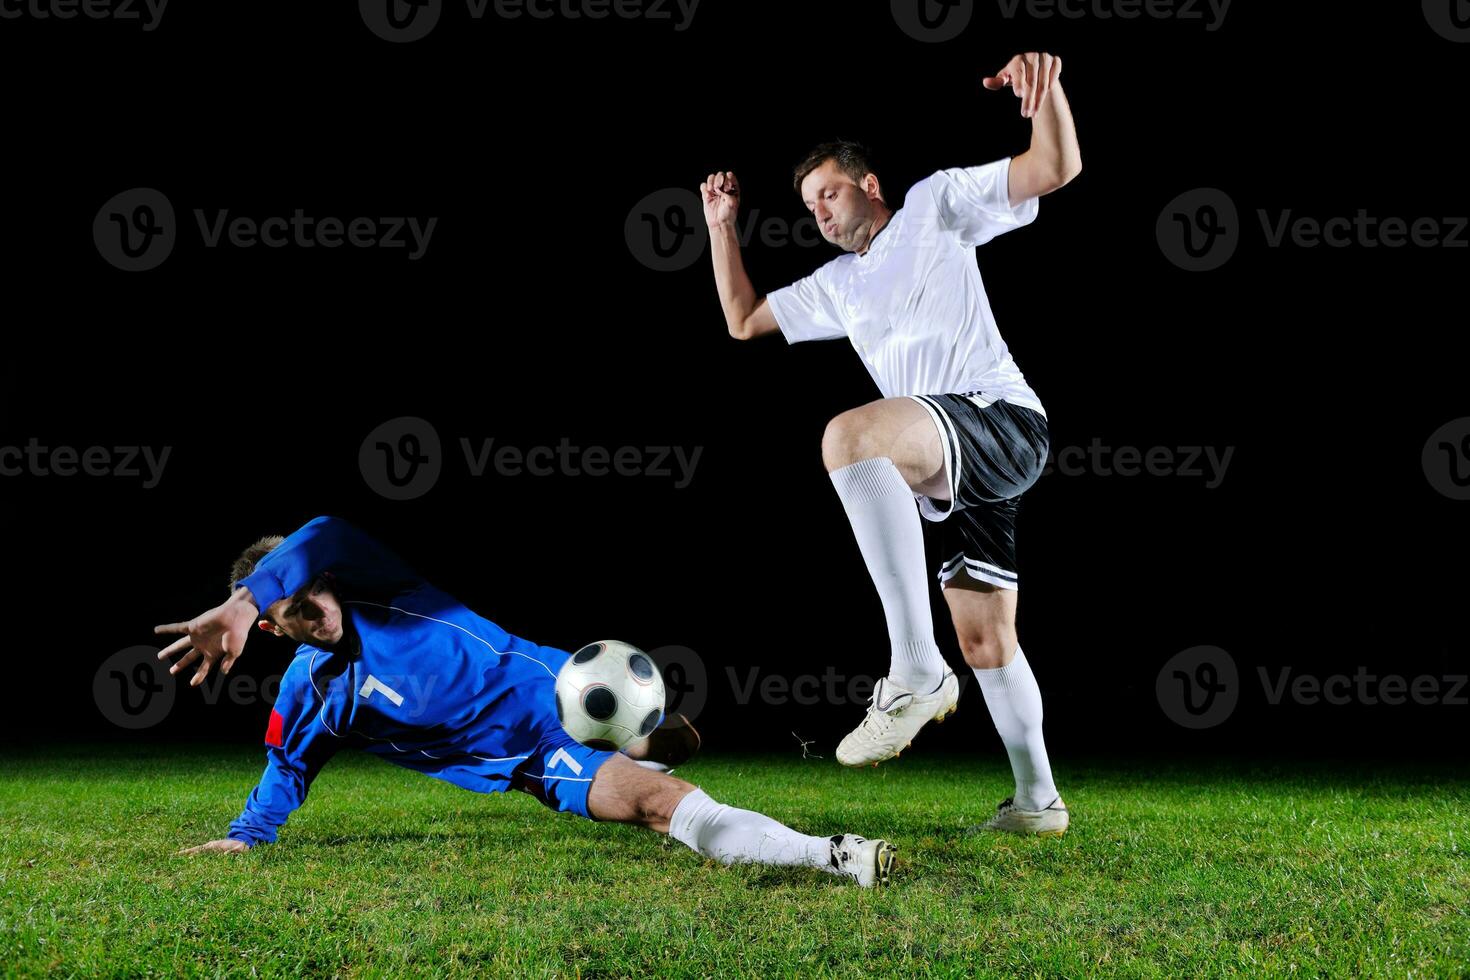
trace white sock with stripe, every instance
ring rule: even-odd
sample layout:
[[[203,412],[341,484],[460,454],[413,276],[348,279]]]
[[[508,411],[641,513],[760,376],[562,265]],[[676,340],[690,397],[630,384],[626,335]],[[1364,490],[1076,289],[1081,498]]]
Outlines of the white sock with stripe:
[[[754,863],[818,867],[832,871],[831,838],[801,834],[762,814],[717,803],[701,790],[696,788],[682,799],[671,816],[669,834],[700,854],[725,864]]]
[[[921,521],[913,493],[890,458],[879,457],[859,461],[832,471],[830,477],[846,511],[860,549],[883,606],[891,643],[890,681],[912,691],[927,693],[936,687],[948,668],[935,643]]]
[[[1042,733],[1043,710],[1039,687],[1027,660],[1018,644],[1013,661],[1004,667],[989,669],[972,668],[980,686],[995,726],[1007,750],[1015,779],[1014,803],[1020,809],[1037,810],[1047,807],[1058,795],[1051,771]]]

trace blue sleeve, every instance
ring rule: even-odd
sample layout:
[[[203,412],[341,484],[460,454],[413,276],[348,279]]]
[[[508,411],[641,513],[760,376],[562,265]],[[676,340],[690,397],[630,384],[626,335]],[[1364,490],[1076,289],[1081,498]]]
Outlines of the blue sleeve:
[[[266,737],[268,756],[266,768],[258,785],[251,791],[241,815],[230,824],[229,838],[242,841],[251,846],[275,841],[278,829],[304,801],[311,784],[326,763],[344,745],[344,741],[330,732],[320,720],[318,704],[303,692],[286,690],[287,678],[283,678],[282,693],[272,713]],[[295,680],[310,684],[309,672],[304,675],[288,670],[288,675],[296,673]]]
[[[424,580],[391,551],[346,521],[333,517],[323,516],[314,519],[292,534],[261,560],[251,575],[233,584],[249,588],[262,614],[273,603],[302,589],[323,572],[332,572],[337,578],[340,590],[344,595],[385,599],[422,586]]]

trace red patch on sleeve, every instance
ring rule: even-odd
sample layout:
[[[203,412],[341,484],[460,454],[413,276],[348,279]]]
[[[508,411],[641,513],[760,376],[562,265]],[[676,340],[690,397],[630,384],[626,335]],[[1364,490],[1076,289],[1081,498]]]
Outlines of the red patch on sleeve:
[[[278,711],[273,708],[270,717],[265,737],[265,744],[279,747],[283,747],[283,734],[284,718]]]

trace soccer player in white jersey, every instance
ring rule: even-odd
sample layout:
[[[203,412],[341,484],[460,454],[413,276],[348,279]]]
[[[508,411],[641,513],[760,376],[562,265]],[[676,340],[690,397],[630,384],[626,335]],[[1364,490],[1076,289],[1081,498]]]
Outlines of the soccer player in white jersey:
[[[719,294],[730,334],[742,340],[780,331],[788,342],[848,338],[884,397],[834,417],[822,437],[823,458],[882,602],[891,642],[889,674],[878,682],[864,721],[838,745],[838,762],[855,767],[897,757],[923,725],[956,709],[958,682],[937,648],[931,619],[920,514],[940,524],[944,554],[938,573],[965,660],[974,673],[1012,763],[1016,790],[984,825],[988,829],[1055,836],[1065,832],[1069,817],[1052,777],[1042,733],[1042,706],[1038,685],[1016,638],[1015,529],[1019,498],[1039,477],[1050,447],[1045,410],[1017,367],[998,331],[976,261],[975,248],[1036,218],[1039,198],[1067,184],[1082,170],[1075,129],[1059,79],[1061,59],[1046,53],[1019,54],[983,83],[992,92],[1010,86],[1033,129],[1028,150],[981,166],[940,170],[912,185],[896,210],[858,144],[839,142],[820,145],[796,170],[794,183],[825,239],[846,252],[795,283],[759,299],[743,266],[736,231],[739,189],[733,172],[711,174],[701,186]]]

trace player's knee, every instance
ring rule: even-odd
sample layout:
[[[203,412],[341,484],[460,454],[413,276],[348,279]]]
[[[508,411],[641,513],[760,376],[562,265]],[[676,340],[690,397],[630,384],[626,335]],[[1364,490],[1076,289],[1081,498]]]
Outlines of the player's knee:
[[[1008,637],[1002,635],[1001,631],[990,631],[986,632],[967,632],[959,636],[961,650],[967,665],[974,669],[994,669],[1006,666],[1014,659],[1016,644],[1013,633]]]
[[[826,427],[822,441],[822,453],[824,463],[829,472],[879,454],[879,450],[872,440],[871,427],[865,423],[857,410],[849,410],[833,418]]]
[[[666,774],[655,774],[657,778],[651,781],[648,791],[642,794],[637,802],[638,817],[637,822],[659,832],[667,832],[674,812],[683,798],[696,788],[693,784]]]

